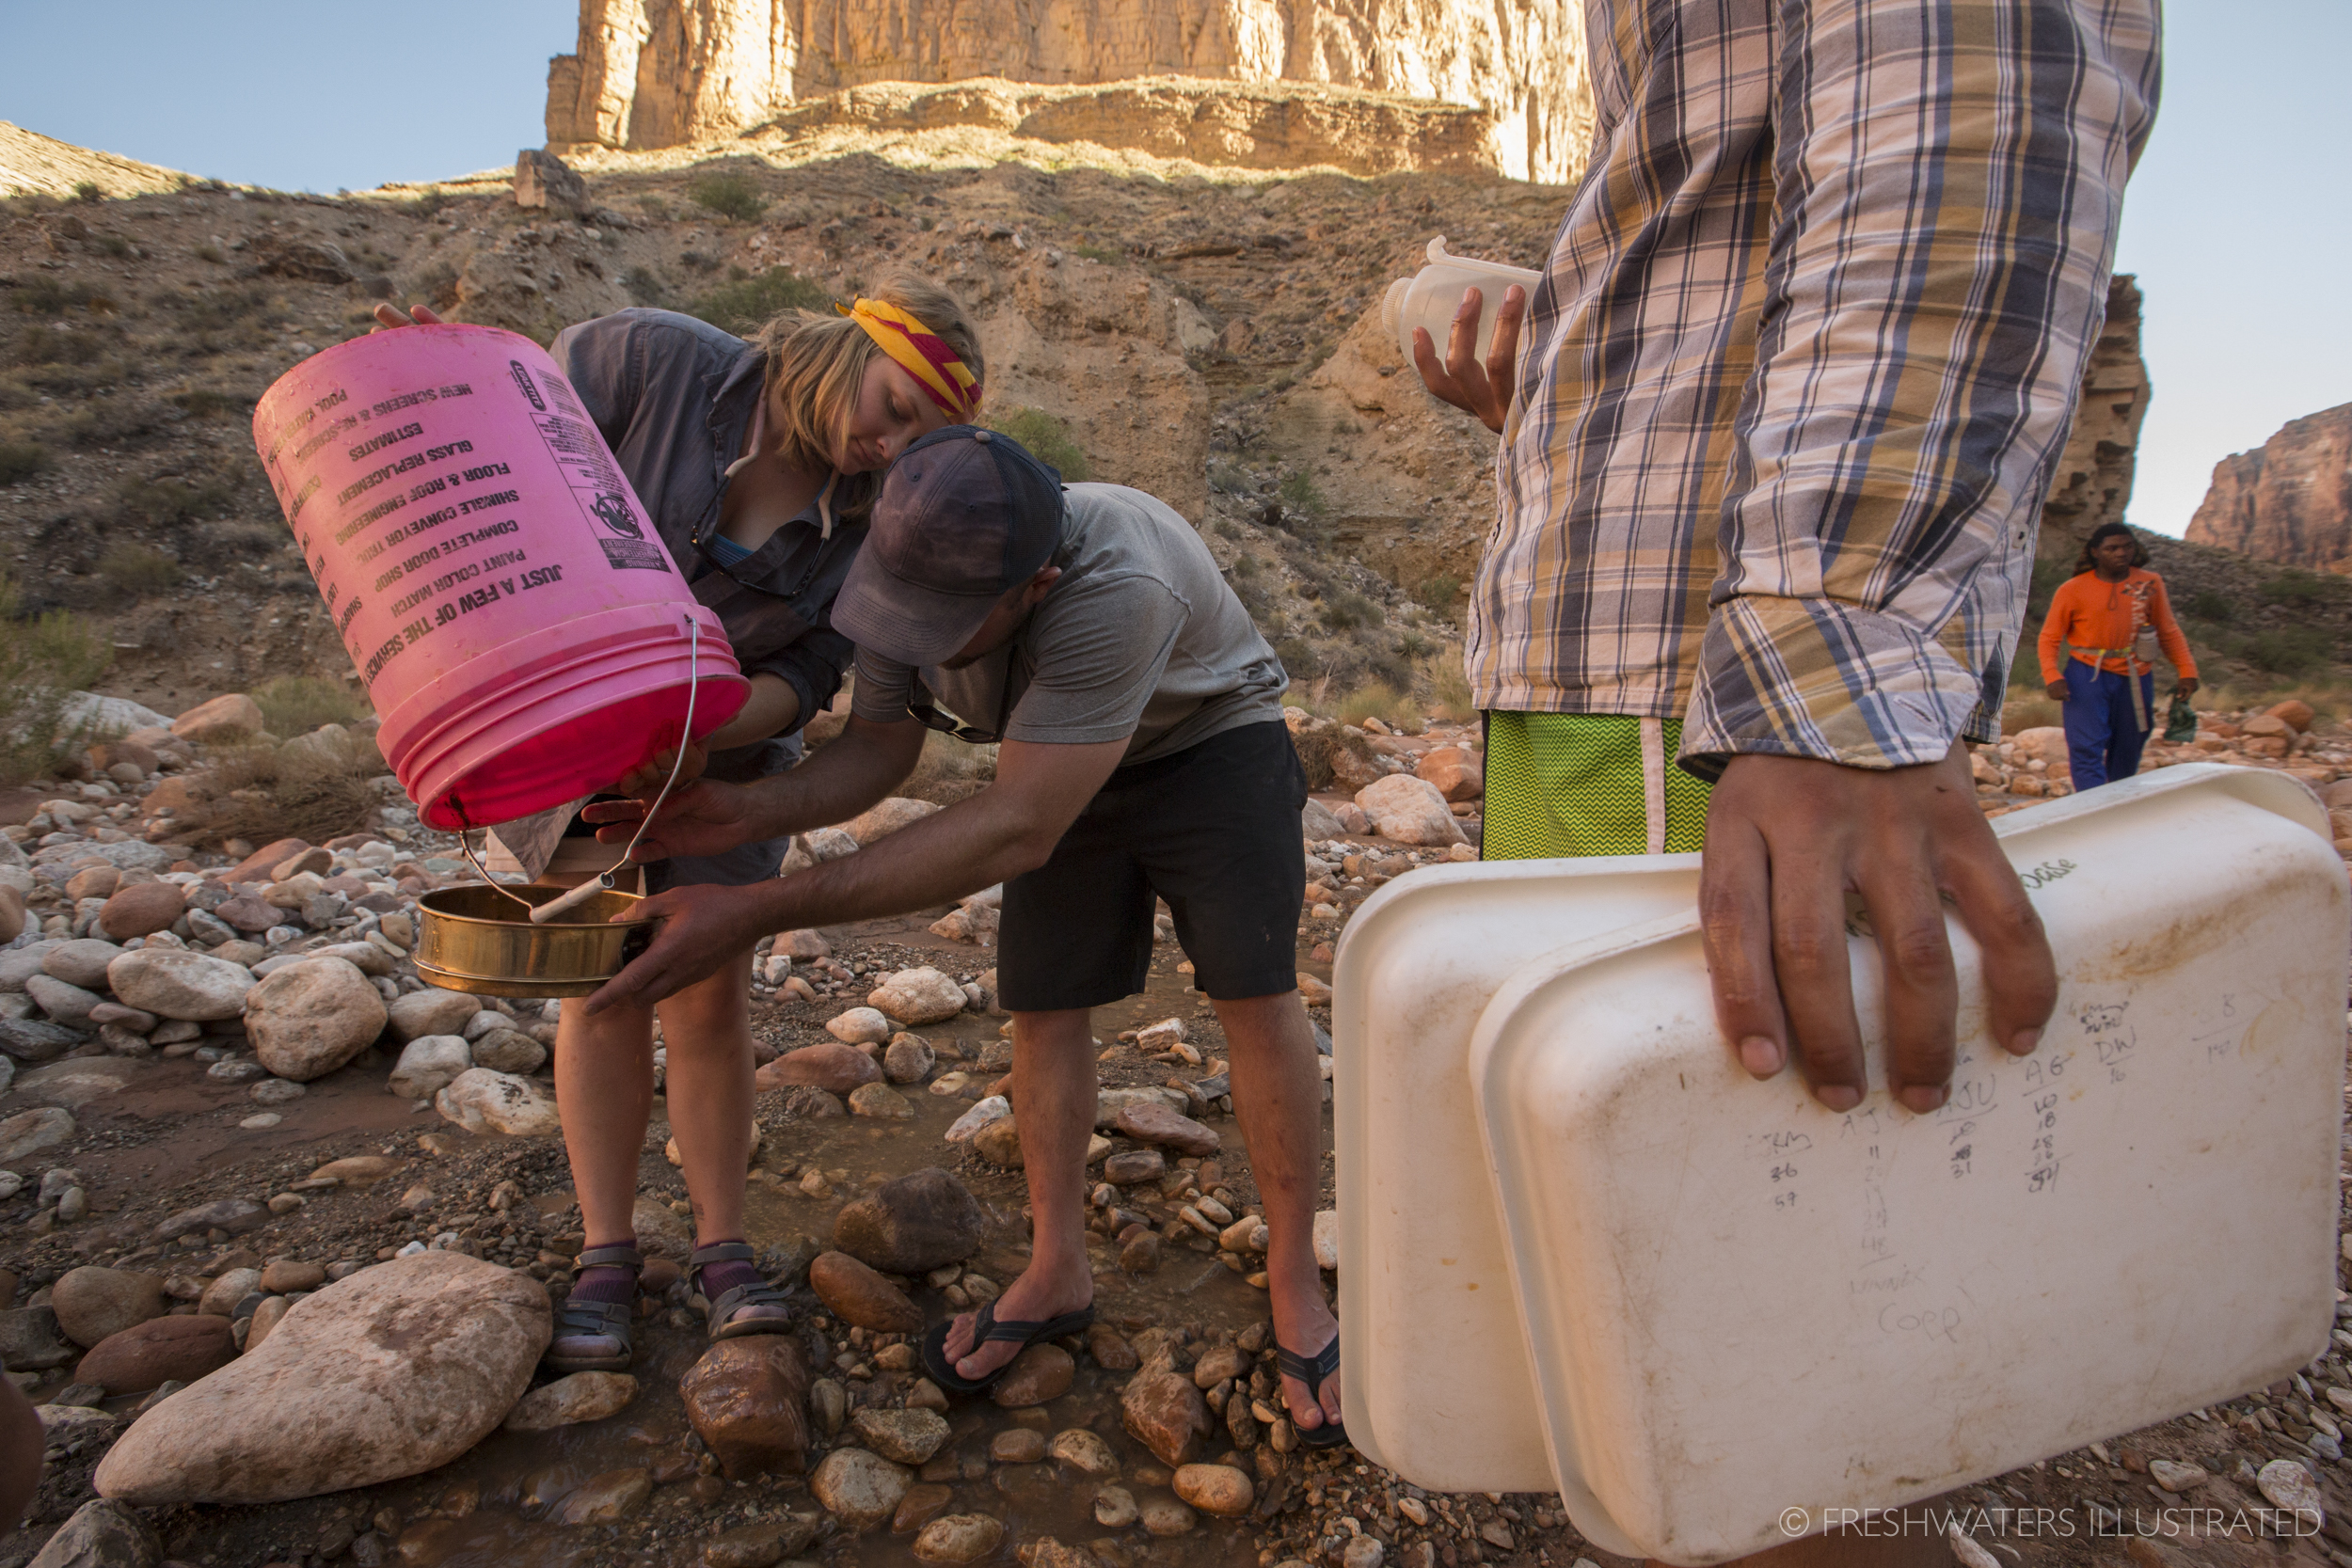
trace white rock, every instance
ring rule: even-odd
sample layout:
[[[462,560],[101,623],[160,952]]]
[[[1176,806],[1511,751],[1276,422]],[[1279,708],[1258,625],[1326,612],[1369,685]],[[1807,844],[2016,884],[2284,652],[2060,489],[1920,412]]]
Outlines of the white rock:
[[[431,1098],[473,1066],[469,1042],[455,1035],[421,1036],[405,1045],[389,1079],[389,1093],[411,1100]]]
[[[904,1023],[919,1026],[949,1021],[964,1010],[968,1001],[959,983],[933,967],[925,966],[900,971],[867,996],[870,1006]]]
[[[837,1039],[851,1045],[879,1044],[885,1043],[895,1031],[890,1020],[873,1006],[850,1008],[829,1022],[825,1028]],[[959,992],[959,1010],[961,998]]]
[[[1318,1266],[1325,1270],[1336,1271],[1340,1264],[1338,1246],[1339,1239],[1339,1217],[1336,1211],[1318,1211],[1314,1217],[1312,1227],[1312,1244]]]
[[[2264,1497],[2279,1509],[2289,1511],[2314,1528],[2325,1519],[2323,1495],[2309,1470],[2294,1460],[2280,1459],[2265,1464],[2258,1472],[2257,1484]]]
[[[977,1102],[952,1124],[945,1135],[946,1141],[956,1143],[968,1142],[986,1127],[1011,1115],[1011,1107],[1008,1099],[1001,1095],[991,1095]]]
[[[482,1008],[472,1014],[459,1033],[469,1043],[495,1030],[513,1028],[513,1021],[505,1014],[493,1008]]]
[[[479,1007],[478,1000],[470,994],[431,988],[403,995],[389,1007],[389,1024],[395,1038],[405,1041],[423,1036],[460,1034]]]
[[[2169,1493],[2184,1493],[2205,1483],[2210,1478],[2207,1472],[2199,1465],[2154,1458],[2149,1462],[2149,1474],[2158,1486]]]
[[[809,1479],[811,1495],[851,1534],[862,1533],[888,1521],[913,1483],[914,1471],[862,1448],[837,1448],[825,1456]]]
[[[1395,774],[1366,786],[1356,794],[1355,802],[1381,835],[1398,843],[1420,846],[1446,846],[1468,842],[1443,796],[1434,785],[1410,774]]]
[[[173,1396],[140,1418],[105,1456],[93,1479],[100,1495],[146,1507],[186,1503],[261,1504],[357,1488],[431,1470],[461,1455],[497,1428],[523,1394],[551,1333],[551,1312],[544,1289],[526,1275],[456,1253],[430,1251],[360,1271],[294,1304],[258,1348]]]
[[[460,1074],[436,1096],[435,1103],[441,1116],[473,1132],[494,1132],[517,1136],[554,1135],[562,1131],[556,1101],[528,1079],[474,1067]]]
[[[304,1083],[339,1069],[372,1042],[387,1024],[387,1005],[368,978],[347,960],[332,958],[311,958],[275,973],[256,985],[246,997],[246,1024],[256,1057],[278,1076]]]
[[[1163,1053],[1186,1039],[1185,1025],[1181,1019],[1171,1017],[1146,1027],[1138,1032],[1135,1044],[1137,1051],[1149,1054]]]
[[[104,999],[100,995],[44,973],[32,975],[25,981],[25,991],[51,1021],[70,1026],[87,1025],[90,1011]]]
[[[632,1401],[639,1386],[631,1375],[588,1370],[564,1376],[529,1392],[511,1410],[502,1423],[505,1430],[516,1432],[539,1432],[602,1419],[619,1412]]]

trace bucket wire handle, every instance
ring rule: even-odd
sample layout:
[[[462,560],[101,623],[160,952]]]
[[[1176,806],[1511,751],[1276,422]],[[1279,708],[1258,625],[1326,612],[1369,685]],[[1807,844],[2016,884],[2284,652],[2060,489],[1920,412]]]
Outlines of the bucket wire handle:
[[[690,613],[687,619],[690,635],[690,655],[688,702],[681,738],[676,749],[672,770],[618,862],[608,870],[581,883],[552,901],[530,908],[530,923],[544,924],[615,886],[615,874],[628,865],[636,847],[677,781],[689,743],[698,688],[698,657],[699,626]]]

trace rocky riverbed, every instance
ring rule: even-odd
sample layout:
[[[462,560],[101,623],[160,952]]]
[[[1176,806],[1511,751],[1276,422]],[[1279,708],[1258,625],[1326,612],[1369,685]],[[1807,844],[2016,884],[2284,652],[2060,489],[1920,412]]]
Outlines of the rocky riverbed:
[[[39,1403],[51,1448],[33,1515],[0,1545],[0,1564],[709,1564],[831,1563],[1225,1564],[1616,1566],[1576,1533],[1556,1496],[1433,1496],[1349,1454],[1310,1454],[1284,1420],[1272,1362],[1249,1154],[1229,1112],[1222,1037],[1172,940],[1161,943],[1147,993],[1098,1015],[1103,1096],[1089,1172],[1100,1323],[1089,1335],[1034,1350],[993,1401],[952,1402],[919,1374],[913,1338],[922,1324],[990,1298],[1025,1266],[1027,1230],[1003,1018],[993,1010],[993,900],[855,927],[781,933],[763,945],[752,996],[760,1063],[748,1228],[763,1267],[795,1300],[793,1332],[709,1348],[682,1262],[691,1232],[660,1100],[642,1154],[638,1229],[650,1256],[631,1372],[548,1380],[536,1365],[581,1241],[548,1070],[551,1011],[537,1001],[441,992],[415,977],[415,898],[473,873],[393,798],[348,835],[207,850],[176,828],[178,790],[225,747],[253,743],[251,714],[228,698],[109,741],[80,778],[38,789],[0,843],[0,878],[24,916],[0,961],[0,1361]],[[1993,1564],[2113,1562],[2134,1520],[2165,1507],[2252,1510],[2319,1499],[2320,1533],[2132,1540],[2141,1568],[2205,1559],[2352,1560],[2340,1421],[2352,1418],[2351,1326],[2332,1353],[2286,1383],[1965,1489],[1939,1507],[2064,1511],[2074,1532],[1979,1531]],[[1403,735],[1296,717],[1294,730],[1327,787],[1301,823],[1311,885],[1298,933],[1302,985],[1326,1029],[1329,948],[1361,899],[1393,877],[1474,853],[1480,759],[1472,729]],[[2213,720],[2194,746],[2154,749],[2151,766],[2205,756],[2292,770],[2328,794],[2352,768],[2352,737],[2291,709]],[[2030,730],[1979,754],[1988,812],[2064,791],[2063,756]],[[931,808],[904,800],[808,839],[802,854],[843,854]],[[1326,1251],[1335,1291],[1352,1262]]]

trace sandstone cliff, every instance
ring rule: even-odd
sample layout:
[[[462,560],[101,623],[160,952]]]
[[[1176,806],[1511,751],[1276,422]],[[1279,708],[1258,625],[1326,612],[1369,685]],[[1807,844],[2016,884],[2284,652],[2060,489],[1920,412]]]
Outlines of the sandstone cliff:
[[[2105,325],[2087,369],[2075,419],[2053,479],[2042,519],[2038,553],[2043,559],[2074,562],[2087,535],[2105,523],[2122,520],[2131,495],[2138,434],[2149,405],[2151,386],[2140,350],[2142,295],[2133,277],[2124,274],[2111,279]]]
[[[0,198],[31,196],[71,198],[83,187],[93,186],[104,197],[117,198],[141,194],[174,191],[192,182],[192,175],[62,141],[0,120]]]
[[[2215,467],[2211,488],[2191,520],[2185,537],[2192,542],[2219,546],[2273,562],[2352,575],[2352,403],[2290,421],[2259,449],[2224,457]]]
[[[877,82],[942,83],[989,77],[1037,85],[1101,84],[1164,75],[1356,89],[1476,108],[1495,171],[1518,178],[1563,183],[1579,169],[1593,125],[1579,6],[1484,7],[1468,0],[894,0],[854,6],[844,0],[582,0],[577,53],[550,61],[546,125],[549,144],[645,149],[725,139],[814,96]]]

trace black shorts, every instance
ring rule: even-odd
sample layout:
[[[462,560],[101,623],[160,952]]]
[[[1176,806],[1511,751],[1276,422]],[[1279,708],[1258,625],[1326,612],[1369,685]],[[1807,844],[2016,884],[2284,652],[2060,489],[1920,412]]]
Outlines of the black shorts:
[[[1217,1000],[1283,993],[1296,989],[1296,931],[1305,885],[1300,817],[1309,789],[1286,724],[1271,721],[1226,731],[1172,755],[1116,770],[1073,824],[1043,866],[1006,882],[999,932],[998,997],[1007,1011],[1051,1011],[1099,1006],[1144,990],[1152,949],[1154,896],[1168,903],[1179,942],[1195,966],[1194,987]]]

